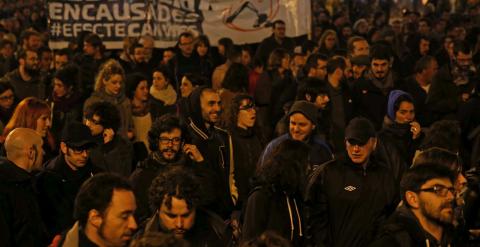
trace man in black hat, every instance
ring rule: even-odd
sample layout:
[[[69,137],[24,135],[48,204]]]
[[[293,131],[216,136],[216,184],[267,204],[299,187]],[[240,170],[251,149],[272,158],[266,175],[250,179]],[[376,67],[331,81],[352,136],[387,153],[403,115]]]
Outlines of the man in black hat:
[[[316,134],[318,113],[318,109],[313,103],[303,100],[294,102],[288,114],[289,126],[289,132],[274,139],[268,144],[259,160],[259,165],[262,166],[271,155],[272,151],[284,140],[291,139],[307,143],[311,147],[310,160],[309,158],[310,165],[319,165],[330,160],[335,159],[328,144]]]
[[[398,187],[389,168],[375,159],[372,153],[376,149],[377,141],[374,127],[370,121],[364,118],[353,118],[347,127],[345,133],[346,156],[345,161],[338,160],[315,168],[308,183],[306,199],[308,208],[307,212],[308,222],[308,235],[314,246],[367,246],[373,239],[375,231],[385,218],[393,212],[398,202]]]
[[[47,162],[45,170],[37,175],[36,185],[38,193],[38,200],[42,217],[49,233],[50,238],[69,228],[74,222],[73,217],[73,209],[75,197],[82,183],[100,170],[93,166],[89,159],[89,149],[95,144],[94,139],[88,127],[79,122],[73,122],[65,126],[62,136],[60,146],[61,152],[58,156]]]

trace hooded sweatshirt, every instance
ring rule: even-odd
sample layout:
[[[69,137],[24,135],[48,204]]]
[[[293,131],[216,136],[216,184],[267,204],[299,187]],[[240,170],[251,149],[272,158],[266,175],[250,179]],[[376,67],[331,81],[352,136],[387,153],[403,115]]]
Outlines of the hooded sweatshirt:
[[[217,190],[217,205],[212,205],[212,210],[223,217],[227,217],[231,212],[238,198],[238,192],[235,184],[234,173],[233,146],[231,137],[227,131],[214,126],[211,122],[208,128],[206,123],[202,116],[202,112],[200,102],[200,97],[202,93],[207,87],[203,86],[195,89],[189,96],[188,112],[186,116],[189,133],[192,139],[191,143],[197,146],[204,158],[209,163],[208,167],[214,175],[215,173]]]

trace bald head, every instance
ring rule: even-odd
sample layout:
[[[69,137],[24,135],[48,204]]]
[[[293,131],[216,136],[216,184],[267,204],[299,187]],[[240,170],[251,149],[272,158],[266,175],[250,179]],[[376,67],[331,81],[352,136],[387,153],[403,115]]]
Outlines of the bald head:
[[[27,128],[16,128],[10,132],[6,138],[5,143],[5,148],[7,159],[11,161],[21,168],[30,172],[31,170],[36,168],[40,166],[42,162],[42,158],[43,154],[42,149],[43,142],[41,137],[35,130]]]

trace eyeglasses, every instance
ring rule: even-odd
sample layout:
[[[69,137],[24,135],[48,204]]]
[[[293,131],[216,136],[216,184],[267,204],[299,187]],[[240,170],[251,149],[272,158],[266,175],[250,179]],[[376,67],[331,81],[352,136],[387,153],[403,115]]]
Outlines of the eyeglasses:
[[[14,100],[12,99],[14,99],[14,95],[8,95],[0,97],[0,101]]]
[[[85,151],[87,154],[91,151],[88,149],[82,149],[74,148],[70,148],[74,154],[79,155],[84,153]]]
[[[180,137],[176,137],[171,139],[169,138],[160,138],[160,143],[166,145],[170,143],[174,144],[175,145],[179,144],[181,142],[181,138]]]
[[[253,103],[252,103],[242,106],[239,107],[239,110],[244,110],[248,111],[255,108],[257,106]]]
[[[101,125],[101,121],[100,120],[96,120],[92,118],[90,119],[88,119],[86,120],[96,125]]]
[[[455,191],[454,187],[448,187],[441,185],[435,185],[431,188],[419,189],[418,192],[427,192],[434,193],[438,196],[442,197],[446,197],[448,194],[448,192],[452,193],[452,195],[455,195]]]

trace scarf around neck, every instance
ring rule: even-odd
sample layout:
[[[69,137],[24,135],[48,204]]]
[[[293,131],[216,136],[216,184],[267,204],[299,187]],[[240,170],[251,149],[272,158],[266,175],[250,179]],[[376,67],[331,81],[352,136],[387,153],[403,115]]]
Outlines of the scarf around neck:
[[[164,102],[165,105],[173,105],[176,103],[177,95],[175,91],[171,85],[169,83],[168,85],[165,89],[161,90],[156,89],[153,85],[151,86],[149,91],[152,96],[156,99]]]

